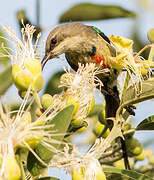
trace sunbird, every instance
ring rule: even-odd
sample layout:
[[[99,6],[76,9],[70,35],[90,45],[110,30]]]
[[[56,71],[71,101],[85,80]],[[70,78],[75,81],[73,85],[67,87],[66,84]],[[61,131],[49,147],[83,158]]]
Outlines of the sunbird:
[[[106,73],[99,74],[99,79],[103,82],[104,86],[103,85],[102,91],[105,97],[106,105],[106,117],[116,117],[116,112],[118,108],[120,103],[119,94],[117,86],[117,79],[119,72],[115,69],[110,66],[110,58],[116,56],[116,50],[112,45],[108,37],[96,27],[92,26],[85,25],[80,23],[72,23],[61,25],[52,30],[48,36],[46,42],[45,55],[42,61],[42,69],[48,60],[55,58],[64,53],[68,63],[73,70],[77,71],[78,67],[78,63],[84,64],[89,63],[96,63],[96,66],[101,69],[106,69],[110,70]],[[126,152],[125,145],[124,141],[122,141],[122,146],[125,163],[126,168],[129,169],[129,164]],[[108,121],[110,129],[114,123],[112,121]],[[127,110],[131,112],[131,108],[126,107]]]
[[[96,67],[97,66],[101,68],[110,70],[106,73],[100,74],[99,77],[102,81],[104,85],[102,89],[105,96],[105,99],[108,105],[106,107],[106,113],[107,117],[115,117],[116,111],[119,106],[119,93],[117,89],[116,83],[118,74],[118,71],[110,67],[110,57],[116,56],[116,52],[115,48],[111,44],[109,38],[102,32],[97,28],[93,26],[90,26],[79,23],[72,23],[68,24],[61,25],[52,30],[48,36],[46,42],[45,55],[42,61],[42,69],[48,60],[55,58],[64,53],[68,63],[75,72],[78,68],[78,63],[84,64],[89,63],[96,63]]]

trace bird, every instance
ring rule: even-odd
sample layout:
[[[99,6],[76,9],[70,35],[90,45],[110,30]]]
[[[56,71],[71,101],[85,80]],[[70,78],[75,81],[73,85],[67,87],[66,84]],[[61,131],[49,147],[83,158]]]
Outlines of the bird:
[[[58,26],[50,32],[46,40],[45,55],[42,61],[42,69],[48,60],[55,58],[64,53],[68,63],[73,70],[77,71],[79,63],[83,64],[90,63],[95,63],[99,67],[103,69],[107,69],[110,71],[102,74],[104,75],[99,75],[99,80],[100,78],[104,85],[104,87],[102,90],[105,95],[105,99],[110,104],[106,106],[106,117],[115,117],[116,111],[118,109],[120,101],[119,100],[119,93],[116,84],[118,74],[117,70],[110,67],[110,57],[116,56],[116,52],[115,48],[111,44],[109,38],[100,30],[94,26],[90,26],[80,23],[71,23],[67,24],[63,24]]]
[[[120,104],[119,92],[117,86],[117,78],[119,73],[118,70],[114,69],[110,66],[110,62],[111,58],[116,56],[116,50],[111,43],[109,39],[101,30],[94,26],[89,26],[81,23],[75,22],[76,23],[71,23],[60,25],[53,29],[49,34],[46,41],[45,50],[45,55],[42,61],[42,70],[46,63],[51,59],[55,58],[64,53],[67,61],[73,70],[77,71],[79,63],[83,64],[90,63],[95,63],[97,67],[110,70],[106,73],[104,73],[99,75],[99,79],[102,81],[104,86],[101,90],[104,95],[106,103],[106,116],[107,118],[116,116],[116,112]],[[124,150],[123,152],[125,163],[126,169],[130,169],[128,159],[125,148],[125,144],[126,143],[122,142],[122,146]],[[113,126],[113,121],[108,120],[108,125],[111,130]],[[129,111],[129,108],[126,109]]]

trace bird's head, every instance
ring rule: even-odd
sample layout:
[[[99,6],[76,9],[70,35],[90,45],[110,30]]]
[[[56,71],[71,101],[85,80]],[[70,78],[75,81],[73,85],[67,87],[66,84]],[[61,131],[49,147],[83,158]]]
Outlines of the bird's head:
[[[90,27],[80,23],[73,23],[69,24],[61,25],[52,30],[48,36],[46,42],[45,55],[42,61],[42,68],[43,68],[47,61],[54,58],[59,56],[61,54],[68,52],[74,52],[78,53],[78,51],[80,51],[84,50],[85,44],[85,42],[88,40],[85,38],[88,38],[89,34],[93,32]]]

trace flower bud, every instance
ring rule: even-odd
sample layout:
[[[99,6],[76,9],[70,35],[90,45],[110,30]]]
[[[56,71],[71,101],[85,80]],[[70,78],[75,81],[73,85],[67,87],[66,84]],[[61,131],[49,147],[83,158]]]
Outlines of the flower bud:
[[[33,60],[25,60],[24,64],[22,66],[18,64],[13,64],[12,67],[12,76],[15,84],[19,91],[26,91],[32,83],[32,90],[36,91],[36,92],[40,91],[43,87],[44,85],[44,81],[43,77],[41,73],[41,65],[40,61],[36,59],[31,59]]]
[[[137,161],[141,161],[145,159],[145,154],[144,150],[141,152],[142,153],[137,156],[135,156],[135,160]]]
[[[21,91],[27,90],[31,83],[33,79],[33,75],[27,70],[26,69],[22,69],[18,64],[13,64],[12,67],[12,76],[15,84],[18,89],[19,90],[23,90]]]
[[[41,98],[41,103],[44,110],[45,108],[45,110],[50,107],[53,103],[53,97],[49,94],[44,94]]]
[[[74,109],[72,117],[72,119],[74,119],[76,114],[77,114],[78,111],[80,107],[80,103],[76,100],[74,96],[70,95],[66,97],[66,105],[72,105],[70,104],[74,105]]]
[[[126,145],[128,156],[132,157],[135,156],[136,156],[142,153],[143,149],[142,145],[141,144],[137,139],[133,138],[128,138],[130,139],[126,139]]]
[[[130,138],[134,135],[135,131],[135,130],[131,124],[125,124],[123,128],[121,129],[125,132],[124,133],[125,138]]]
[[[94,95],[90,103],[89,107],[87,111],[87,116],[90,114],[93,109],[95,104],[95,100]]]
[[[98,121],[96,124],[96,126],[94,130],[94,134],[95,132],[96,136],[99,136],[104,130],[105,132],[102,134],[103,139],[104,138],[106,138],[110,132],[109,128],[106,129],[106,131],[105,130],[106,126],[103,124],[102,124]]]
[[[16,159],[15,158],[14,154],[10,153],[8,153],[5,158],[4,160],[5,162],[4,161],[5,165],[5,171],[4,169],[5,173],[5,177],[7,177],[7,180],[20,180],[21,174],[20,168],[18,164]]]
[[[83,168],[75,168],[77,169],[73,169],[72,172],[72,180],[84,180],[82,169]]]
[[[33,74],[35,75],[36,74],[40,74],[42,71],[42,67],[40,61],[36,59],[32,59],[34,60],[26,60],[24,64],[27,69]]]
[[[78,127],[83,123],[84,119],[72,119],[71,125],[74,127]]]
[[[154,43],[154,28],[151,28],[148,32],[148,38],[151,43]]]

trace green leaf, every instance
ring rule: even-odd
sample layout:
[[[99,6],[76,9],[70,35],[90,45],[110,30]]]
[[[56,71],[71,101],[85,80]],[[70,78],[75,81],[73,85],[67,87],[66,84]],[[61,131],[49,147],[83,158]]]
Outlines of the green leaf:
[[[134,85],[130,86],[125,92],[125,94],[122,101],[122,104],[128,104],[126,105],[134,104],[148,100],[154,98],[154,78],[150,78],[150,79],[143,81],[142,82],[142,87],[141,92],[137,95],[136,89],[135,89]],[[136,85],[137,87],[137,84]]]
[[[154,115],[151,116],[145,119],[137,126],[136,130],[154,130]]]
[[[3,31],[1,29],[0,32],[0,62],[4,64],[4,65],[8,65],[9,59],[9,57],[3,57],[3,55],[8,55],[8,54],[10,51],[8,47],[8,44],[6,38],[5,40],[5,35]],[[3,48],[2,46],[3,44]]]
[[[7,67],[4,71],[4,72],[1,73],[0,76],[0,96],[6,92],[8,88],[12,85],[13,82],[12,77],[12,67],[11,66]]]
[[[57,87],[59,86],[60,78],[62,75],[63,73],[64,75],[64,71],[59,71],[61,72],[56,72],[49,80],[45,89],[45,93],[52,94],[50,95],[59,94],[62,90],[62,88]]]
[[[37,180],[60,180],[60,179],[53,177],[41,177],[43,178],[34,179]]]
[[[111,174],[113,173],[121,175],[125,178],[128,178],[136,180],[151,180],[153,179],[148,176],[132,170],[118,169],[120,168],[110,167],[106,167],[102,169],[104,170],[103,171],[106,173],[111,173]]]
[[[58,134],[56,135],[58,136],[53,136],[54,141],[55,140],[62,141],[64,137],[64,136],[67,132],[67,131],[72,119],[73,109],[74,111],[74,107],[75,106],[71,105],[65,108],[61,111],[51,120],[50,120],[49,124],[54,124],[54,127],[50,130],[52,131],[56,131],[55,135]],[[28,163],[27,167],[29,171],[30,171],[33,176],[35,176],[41,173],[45,167],[43,164],[38,161],[34,155],[30,152],[28,156]],[[35,150],[35,151],[40,158],[46,163],[50,163],[49,162],[55,153],[52,151],[44,145],[45,144],[40,143]],[[60,144],[53,144],[51,145],[57,149],[57,150],[61,148]],[[59,134],[61,134],[61,136],[58,135]]]
[[[62,14],[59,21],[59,22],[63,23],[61,22],[79,21],[87,21],[98,20],[102,20],[114,18],[129,17],[133,18],[137,16],[136,15],[134,12],[130,11],[127,10],[119,6],[113,5],[106,5],[87,3],[80,3],[82,4],[77,4]]]

